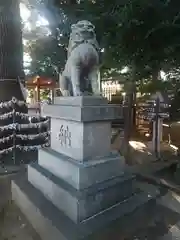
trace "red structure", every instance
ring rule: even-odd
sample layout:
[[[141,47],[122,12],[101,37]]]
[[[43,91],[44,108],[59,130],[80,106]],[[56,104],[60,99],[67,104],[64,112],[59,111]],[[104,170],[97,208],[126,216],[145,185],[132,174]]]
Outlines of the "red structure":
[[[40,90],[43,89],[50,89],[52,92],[52,98],[53,96],[54,90],[57,86],[57,85],[54,79],[44,77],[36,76],[32,78],[29,78],[26,82],[26,86],[28,90],[34,89],[32,90],[34,90],[35,102],[39,102],[38,103],[41,101],[40,96]]]

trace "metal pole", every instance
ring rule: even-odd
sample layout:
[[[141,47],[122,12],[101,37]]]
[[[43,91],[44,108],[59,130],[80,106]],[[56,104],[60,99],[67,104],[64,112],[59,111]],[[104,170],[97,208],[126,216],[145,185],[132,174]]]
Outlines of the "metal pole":
[[[16,163],[16,129],[13,129],[13,160],[15,166]],[[15,118],[16,116],[14,103],[13,105],[13,124],[15,124],[16,120]]]
[[[158,146],[159,146],[158,129],[159,115],[160,106],[160,102],[159,98],[156,99],[155,112],[155,154],[158,159],[159,157],[159,150]]]

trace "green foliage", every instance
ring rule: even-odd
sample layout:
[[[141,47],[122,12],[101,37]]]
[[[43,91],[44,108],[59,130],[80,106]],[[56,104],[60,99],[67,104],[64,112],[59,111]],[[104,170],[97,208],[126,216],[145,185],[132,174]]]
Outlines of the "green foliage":
[[[97,38],[102,48],[105,48],[105,52],[103,55],[103,69],[115,68],[120,69],[122,66],[135,64],[138,72],[148,65],[152,69],[150,71],[159,70],[166,64],[170,62],[174,64],[175,59],[177,58],[176,53],[179,41],[179,10],[180,4],[177,0],[173,1],[157,0],[126,0],[122,2],[115,0],[107,1],[109,0],[100,0],[96,1],[82,1],[78,4],[73,1],[73,8],[69,6],[72,4],[72,1],[56,1],[56,6],[63,8],[68,17],[75,19],[87,19],[93,22],[96,26]]]
[[[156,74],[159,70],[164,68],[168,70],[175,66],[179,66],[180,58],[179,60],[180,24],[180,16],[179,12],[180,6],[180,1],[176,0],[171,1],[165,0],[125,0],[122,2],[117,0],[79,1],[66,1],[56,0],[54,6],[51,4],[47,5],[49,12],[46,16],[49,17],[50,27],[52,33],[52,37],[49,41],[49,48],[45,43],[41,44],[42,39],[37,41],[33,51],[33,69],[39,69],[42,73],[46,67],[46,72],[53,73],[52,65],[60,66],[62,68],[66,58],[64,50],[61,55],[61,51],[67,47],[68,37],[71,23],[81,19],[86,19],[91,21],[96,27],[97,39],[100,44],[100,47],[106,49],[102,55],[102,63],[101,72],[107,76],[112,75],[116,77],[120,74],[120,69],[124,66],[135,67],[137,82],[146,79],[156,79]],[[159,82],[160,87],[154,83],[150,83],[145,87],[152,91],[157,87],[158,89],[165,85]],[[61,50],[57,48],[58,42],[63,46]],[[65,37],[57,40],[60,34]],[[141,86],[144,84],[141,81]]]
[[[40,95],[41,99],[42,100],[48,100],[49,98],[50,90],[48,89],[42,89],[40,93],[41,97]]]
[[[176,92],[176,93],[173,100],[171,104],[170,113],[171,120],[176,120],[176,121],[180,119],[180,108],[179,104],[180,100],[180,91]]]
[[[29,49],[30,55],[33,60],[30,68],[30,72],[33,74],[51,76],[57,76],[57,72],[59,72],[63,69],[65,60],[66,52],[66,50],[64,46],[59,45],[58,41],[52,36],[51,36],[43,38],[39,39],[38,39],[31,44]]]
[[[145,93],[154,93],[158,91],[163,92],[167,92],[171,87],[171,83],[169,81],[165,81],[161,79],[157,79],[159,80],[155,82],[153,81],[150,80],[152,79],[141,79],[137,84],[137,89],[139,90],[136,90],[142,94]]]

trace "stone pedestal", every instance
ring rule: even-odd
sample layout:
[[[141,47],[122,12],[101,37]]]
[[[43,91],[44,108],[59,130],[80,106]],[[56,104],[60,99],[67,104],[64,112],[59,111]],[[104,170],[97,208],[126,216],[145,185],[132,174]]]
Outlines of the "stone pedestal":
[[[149,196],[135,187],[134,175],[126,173],[124,158],[116,152],[111,152],[111,120],[115,119],[122,118],[122,111],[118,106],[108,105],[107,100],[101,97],[69,97],[67,98],[57,98],[54,105],[48,105],[44,107],[43,114],[51,117],[51,147],[47,149],[43,149],[39,150],[39,154],[38,163],[32,164],[28,166],[27,178],[22,176],[12,182],[12,194],[13,198],[43,239],[48,240],[50,236],[47,229],[51,232],[51,239],[84,239],[104,226],[128,213],[132,211],[144,201],[148,201],[156,196],[155,192]],[[39,218],[40,224],[32,218]],[[74,233],[71,236],[70,232]]]

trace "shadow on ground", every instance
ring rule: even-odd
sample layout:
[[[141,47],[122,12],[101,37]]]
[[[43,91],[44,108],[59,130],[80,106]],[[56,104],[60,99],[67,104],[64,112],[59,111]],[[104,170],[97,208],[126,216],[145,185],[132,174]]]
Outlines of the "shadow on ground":
[[[28,223],[17,207],[14,204],[11,200],[11,180],[13,176],[9,174],[9,176],[0,177],[0,239],[3,240],[40,240],[36,233],[35,232]]]
[[[180,194],[172,191],[157,184],[156,186],[158,190],[160,190],[161,195],[158,200],[156,205],[151,205],[149,209],[146,210],[146,214],[142,215],[137,213],[144,210],[138,210],[125,220],[120,220],[122,221],[118,224],[123,225],[122,233],[121,231],[113,232],[114,227],[118,228],[119,225],[115,226],[111,229],[105,229],[104,234],[104,240],[110,240],[108,239],[119,240],[143,240],[176,239],[180,239]],[[0,191],[1,195],[0,202],[0,239],[4,240],[8,240],[12,239],[17,240],[39,240],[39,238],[35,232],[27,222],[25,218],[21,214],[18,208],[14,204],[11,200],[10,182],[12,177],[12,176],[0,177]],[[146,182],[142,181],[139,186],[144,189],[146,189],[151,186]]]
[[[179,228],[180,224],[178,224],[180,221],[180,214],[166,207],[157,204],[156,209],[157,213],[156,214],[149,223],[148,226],[144,227],[141,228],[136,231],[130,236],[126,238],[123,239],[126,240],[131,240],[135,239],[140,240],[146,240],[167,239],[175,239],[180,238],[180,230]],[[173,233],[175,229],[177,231],[176,236],[173,237]]]

